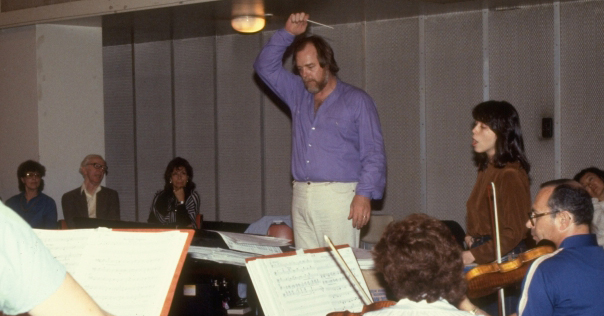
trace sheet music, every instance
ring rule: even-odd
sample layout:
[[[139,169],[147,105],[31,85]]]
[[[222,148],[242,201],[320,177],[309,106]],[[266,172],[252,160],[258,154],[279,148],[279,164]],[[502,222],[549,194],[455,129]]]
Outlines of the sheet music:
[[[260,236],[256,235],[235,233],[216,231],[215,232],[219,233],[229,248],[235,250],[251,253],[265,255],[277,253],[283,253],[279,246],[285,246],[290,244],[289,240],[285,239],[268,236]]]
[[[89,241],[95,234],[96,229],[61,230],[54,230],[34,229],[34,231],[55,258],[65,266],[66,270],[72,274],[75,269],[80,265],[81,259],[85,248]]]
[[[147,233],[133,232],[111,231],[107,229],[93,230],[88,242],[80,255],[80,264],[68,270],[73,276],[100,306],[109,313],[120,316],[125,315],[140,316],[144,315],[155,316],[160,315],[163,306],[183,248],[187,238],[187,233],[176,231]],[[60,245],[67,234],[47,234],[40,239],[51,248],[51,253],[62,253],[64,247]],[[68,230],[73,239],[83,235],[76,230]]]
[[[190,256],[196,259],[208,260],[220,263],[224,263],[236,265],[241,266],[245,266],[245,259],[251,257],[257,256],[257,254],[251,253],[242,252],[218,248],[214,248],[198,246],[190,246],[188,252]]]
[[[316,253],[255,260],[247,263],[248,268],[260,301],[267,316],[288,315],[296,316],[317,315],[323,316],[330,312],[348,310],[356,313],[362,309],[363,303],[360,296],[338,265],[330,252]],[[344,248],[339,251],[364,288],[367,288],[355,258],[350,248]]]

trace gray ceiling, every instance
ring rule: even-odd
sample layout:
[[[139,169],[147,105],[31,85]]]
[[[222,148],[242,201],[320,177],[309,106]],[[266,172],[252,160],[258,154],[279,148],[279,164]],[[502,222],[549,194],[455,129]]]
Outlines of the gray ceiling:
[[[429,15],[476,10],[487,8],[491,10],[505,10],[516,9],[523,6],[552,4],[553,0],[264,0],[264,13],[272,13],[273,17],[268,18],[265,30],[273,30],[282,27],[289,14],[302,11],[309,13],[311,19],[329,25],[412,17],[422,14]],[[103,27],[104,45],[115,45],[132,42],[132,37],[136,43],[162,40],[231,34],[235,33],[230,26],[230,19],[234,2],[263,0],[220,0],[211,2],[184,5],[166,8],[108,15],[103,17]]]

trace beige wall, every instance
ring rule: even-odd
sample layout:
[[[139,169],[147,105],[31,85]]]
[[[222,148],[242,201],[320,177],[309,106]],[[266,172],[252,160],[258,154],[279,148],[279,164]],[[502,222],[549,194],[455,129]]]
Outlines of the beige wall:
[[[105,154],[104,127],[102,58],[102,31],[99,17],[82,25],[71,25],[50,24],[19,28],[14,31],[7,30],[0,34],[0,43],[13,42],[6,45],[0,44],[0,56],[12,56],[8,60],[0,57],[0,62],[16,69],[8,73],[3,71],[0,82],[4,88],[4,82],[13,87],[0,90],[2,120],[8,123],[2,125],[2,163],[0,167],[0,195],[5,199],[17,193],[15,174],[18,164],[27,159],[38,159],[47,169],[45,193],[56,200],[59,210],[59,218],[62,218],[60,199],[63,193],[81,184],[82,178],[77,169],[82,158],[89,153]],[[16,68],[27,70],[18,72]],[[20,73],[16,77],[10,73]]]

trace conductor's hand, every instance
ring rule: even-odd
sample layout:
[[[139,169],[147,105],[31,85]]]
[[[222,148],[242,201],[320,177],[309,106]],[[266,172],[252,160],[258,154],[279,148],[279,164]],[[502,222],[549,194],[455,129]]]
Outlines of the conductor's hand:
[[[308,25],[307,21],[310,15],[304,13],[303,11],[299,13],[294,13],[290,15],[285,25],[285,30],[291,34],[296,36],[304,33]]]
[[[350,208],[350,213],[348,219],[352,219],[353,223],[352,224],[354,228],[360,229],[367,224],[370,218],[371,214],[371,207],[369,198],[361,195],[355,195],[352,201]]]

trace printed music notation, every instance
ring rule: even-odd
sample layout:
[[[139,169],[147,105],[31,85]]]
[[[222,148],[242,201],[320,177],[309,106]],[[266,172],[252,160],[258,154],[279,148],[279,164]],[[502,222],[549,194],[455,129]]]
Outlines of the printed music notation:
[[[39,237],[57,260],[64,264],[67,270],[103,309],[114,315],[143,315],[156,316],[161,312],[188,234],[175,231],[147,233],[119,231],[114,231],[105,228],[95,229],[58,231],[50,231],[35,230]]]
[[[305,316],[310,315],[324,315],[332,311],[341,310],[360,311],[363,305],[361,296],[347,277],[345,271],[341,269],[329,250],[317,253],[310,253],[270,258],[258,258],[247,263],[248,269],[266,316],[281,315]],[[344,259],[367,292],[368,290],[357,262],[350,247],[339,250]]]

